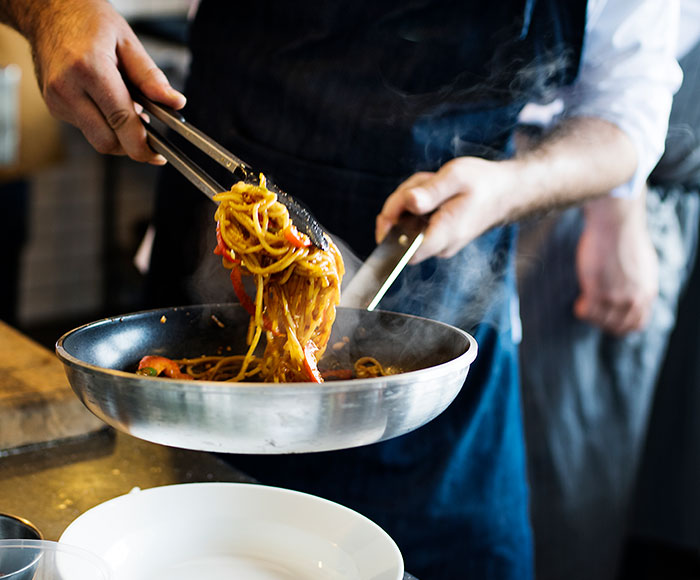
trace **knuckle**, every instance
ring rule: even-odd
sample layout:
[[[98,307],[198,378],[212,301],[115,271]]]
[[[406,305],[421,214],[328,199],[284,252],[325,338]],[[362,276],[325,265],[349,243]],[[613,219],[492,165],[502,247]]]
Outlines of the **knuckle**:
[[[115,135],[111,133],[107,134],[101,133],[96,135],[92,135],[89,140],[93,147],[101,154],[117,154],[120,150],[119,143]]]
[[[85,81],[90,80],[97,76],[97,71],[91,59],[90,59],[85,55],[80,54],[73,57],[67,64],[67,70],[78,79]]]
[[[60,108],[68,93],[70,86],[70,81],[65,75],[60,75],[47,78],[43,87],[43,96],[46,103],[50,110],[54,110]]]
[[[50,113],[54,116],[61,117],[63,99],[60,94],[49,85],[47,84],[43,91],[43,99]]]
[[[146,82],[154,82],[159,84],[166,81],[166,76],[164,72],[159,68],[157,66],[153,66],[147,70],[145,76]]]
[[[442,223],[442,227],[449,231],[456,233],[460,231],[457,227],[459,220],[460,222],[461,213],[458,204],[454,203],[446,203],[441,206],[438,212],[440,220]]]
[[[51,106],[55,106],[82,87],[88,86],[96,76],[97,72],[87,56],[79,54],[75,55],[71,54],[65,57],[59,66],[50,64],[45,67],[41,67],[40,75],[43,80],[42,92],[45,99]]]
[[[139,84],[141,89],[147,92],[157,91],[165,86],[169,86],[167,78],[164,72],[157,67],[155,66],[150,68],[143,74],[141,82]]]
[[[623,303],[622,297],[614,291],[606,288],[599,291],[600,292],[596,295],[596,299],[601,308],[606,308],[604,309],[610,310],[622,307]]]
[[[444,174],[447,177],[451,177],[461,170],[461,169],[465,164],[465,159],[456,158],[448,161],[443,165],[440,172]]]
[[[113,130],[118,130],[125,126],[131,118],[132,112],[128,110],[124,109],[118,109],[109,113],[105,117],[108,124]]]
[[[594,319],[594,312],[590,306],[580,307],[577,311],[577,315],[583,320],[590,321]]]
[[[635,296],[631,297],[627,305],[629,311],[639,315],[646,309],[647,299],[644,295],[640,294]]]
[[[421,210],[424,203],[425,193],[416,189],[411,188],[404,191],[404,205],[408,210],[413,212],[417,212]]]

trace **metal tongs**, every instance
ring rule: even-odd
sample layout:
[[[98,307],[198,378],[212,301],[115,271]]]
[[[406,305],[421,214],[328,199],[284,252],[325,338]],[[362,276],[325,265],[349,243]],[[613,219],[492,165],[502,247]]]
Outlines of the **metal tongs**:
[[[177,133],[230,172],[236,180],[257,185],[260,173],[195,127],[188,123],[180,113],[166,106],[153,102],[131,85],[130,90],[133,100],[142,106],[147,113]],[[154,151],[160,154],[176,169],[211,200],[215,195],[230,189],[221,185],[180,149],[157,131],[150,122],[144,121],[149,145]],[[288,210],[292,221],[299,231],[307,235],[315,246],[325,251],[329,246],[322,227],[305,207],[293,197],[281,190],[268,179],[267,188],[275,193],[278,199]]]

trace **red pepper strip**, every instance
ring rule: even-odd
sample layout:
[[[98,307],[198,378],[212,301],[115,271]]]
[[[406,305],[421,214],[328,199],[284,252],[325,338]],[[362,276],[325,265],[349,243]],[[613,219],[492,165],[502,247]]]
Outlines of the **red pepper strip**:
[[[306,344],[304,348],[304,368],[310,381],[317,383],[323,383],[323,378],[317,367],[315,355],[318,349],[314,342],[310,340]]]
[[[230,276],[235,293],[240,303],[247,311],[251,317],[255,317],[255,305],[251,298],[247,294],[243,285],[241,270],[239,266],[234,266],[231,271]],[[274,334],[276,336],[283,336],[283,334],[277,331],[274,331],[271,322],[267,316],[263,315],[263,329]]]
[[[234,291],[241,305],[247,310],[251,317],[255,316],[255,306],[252,300],[247,294],[243,285],[241,270],[239,266],[234,266],[231,271],[230,276]]]
[[[220,230],[220,223],[217,221],[216,232],[217,245],[213,252],[214,254],[222,256],[227,262],[234,264],[239,264],[241,260],[237,260],[231,257],[230,249],[228,248],[223,240]]]
[[[294,224],[290,223],[283,231],[285,237],[289,243],[298,248],[310,247],[311,243],[311,240],[306,234],[299,232]]]
[[[192,379],[193,377],[186,373],[182,373],[177,363],[170,359],[165,357],[152,355],[147,355],[140,360],[138,368],[139,371],[147,369],[154,369],[156,376],[162,373],[167,376],[174,379]]]

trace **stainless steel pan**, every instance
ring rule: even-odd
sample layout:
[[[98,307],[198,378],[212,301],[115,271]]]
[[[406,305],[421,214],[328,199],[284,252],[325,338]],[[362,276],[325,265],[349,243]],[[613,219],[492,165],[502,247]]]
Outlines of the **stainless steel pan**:
[[[229,346],[233,353],[245,353],[245,337],[249,316],[242,307],[230,303],[152,310],[97,321],[68,332],[58,340],[56,348],[74,392],[91,412],[114,428],[152,442],[189,449],[220,452],[273,454],[311,452],[347,448],[378,442],[412,431],[438,416],[460,391],[478,349],[474,338],[457,328],[427,319],[380,311],[339,308],[330,345],[349,336],[347,346],[337,351],[329,346],[326,356],[338,359],[331,362],[348,368],[357,357],[370,354],[384,364],[400,367],[404,373],[386,377],[328,382],[324,384],[292,383],[279,385],[260,383],[237,384],[144,377],[132,373],[141,357],[150,353],[176,358],[212,354]]]

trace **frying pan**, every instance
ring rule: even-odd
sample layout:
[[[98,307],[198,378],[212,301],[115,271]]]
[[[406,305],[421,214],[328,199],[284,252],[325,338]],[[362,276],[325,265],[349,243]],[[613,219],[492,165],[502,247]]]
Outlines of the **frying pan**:
[[[271,454],[311,452],[349,448],[385,440],[412,431],[439,415],[459,393],[478,349],[474,338],[456,327],[423,318],[382,311],[339,308],[329,346],[320,366],[350,367],[359,356],[372,355],[384,365],[399,367],[403,372],[392,376],[327,382],[322,385],[310,383],[226,383],[145,377],[133,374],[141,357],[150,354],[179,358],[226,352],[244,354],[249,314],[237,304],[211,304],[144,311],[93,322],[70,331],[57,340],[56,350],[75,393],[90,411],[112,427],[144,440],[176,447],[217,452]],[[346,338],[344,347],[335,350],[332,346]]]

